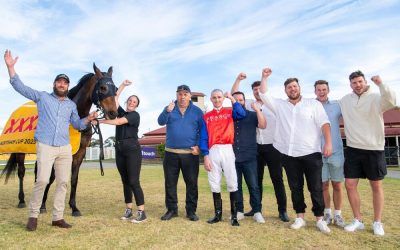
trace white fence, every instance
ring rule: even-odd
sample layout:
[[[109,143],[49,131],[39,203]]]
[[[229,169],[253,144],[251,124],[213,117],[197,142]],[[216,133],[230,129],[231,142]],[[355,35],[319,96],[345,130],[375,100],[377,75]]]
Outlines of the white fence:
[[[100,148],[98,147],[90,147],[86,148],[86,153],[85,160],[99,160],[100,152]],[[113,147],[104,147],[104,159],[115,159],[115,148]]]

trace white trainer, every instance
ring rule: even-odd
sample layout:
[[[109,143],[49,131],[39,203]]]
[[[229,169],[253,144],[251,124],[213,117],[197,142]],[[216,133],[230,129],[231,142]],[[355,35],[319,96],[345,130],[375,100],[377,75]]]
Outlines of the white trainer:
[[[296,230],[301,228],[302,227],[306,226],[306,224],[305,220],[299,217],[295,219],[294,223],[290,226],[292,229],[296,229]]]
[[[345,226],[344,229],[345,231],[350,232],[354,232],[358,230],[363,230],[365,228],[363,223],[357,219],[353,219],[352,223]]]
[[[335,225],[336,225],[343,228],[344,226],[345,228],[345,223],[343,217],[341,215],[337,214],[338,215],[335,215],[333,220]]]
[[[316,226],[322,233],[326,233],[327,234],[331,232],[331,231],[327,225],[327,222],[326,221],[321,219],[322,220],[318,220],[316,224]]]
[[[374,235],[380,236],[384,236],[384,232],[383,225],[381,222],[375,221],[374,221],[373,225],[373,229]]]
[[[258,212],[253,215],[253,219],[258,223],[265,223],[265,221],[261,213],[262,212]]]
[[[238,222],[239,220],[243,220],[245,217],[243,212],[237,212],[237,218]],[[231,218],[231,216],[229,216],[229,221]]]

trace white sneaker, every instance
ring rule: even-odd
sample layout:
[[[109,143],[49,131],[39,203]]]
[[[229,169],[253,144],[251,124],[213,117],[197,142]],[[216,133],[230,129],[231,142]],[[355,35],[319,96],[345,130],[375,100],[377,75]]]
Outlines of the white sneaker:
[[[253,219],[258,223],[265,223],[265,221],[261,213],[262,212],[258,212],[253,215]]]
[[[326,223],[328,225],[332,223],[332,215],[330,213],[326,213],[323,218],[323,219]]]
[[[380,236],[384,236],[384,232],[383,225],[381,222],[375,221],[374,220],[373,227],[374,235]]]
[[[243,212],[237,212],[237,218],[238,222],[239,220],[243,220],[245,217]],[[229,221],[231,218],[231,216],[229,216]]]
[[[303,220],[305,219],[303,219],[299,217],[300,218],[296,218],[294,222],[290,227],[293,229],[297,229],[296,230],[301,228],[302,227],[306,226],[306,222]]]
[[[341,215],[337,214],[338,215],[335,215],[333,220],[335,225],[336,225],[343,228],[344,226],[345,228],[345,223],[343,217]]]
[[[364,228],[364,224],[357,219],[353,219],[352,223],[348,225],[347,224],[344,228],[345,231],[350,232],[355,232],[357,230],[363,230]]]
[[[318,220],[316,224],[316,227],[323,233],[327,233],[327,234],[331,232],[331,231],[327,225],[326,221],[321,219],[322,220]]]

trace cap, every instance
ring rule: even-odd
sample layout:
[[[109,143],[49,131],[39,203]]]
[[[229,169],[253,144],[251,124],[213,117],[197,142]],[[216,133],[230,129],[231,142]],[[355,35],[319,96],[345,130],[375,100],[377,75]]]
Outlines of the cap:
[[[186,91],[190,93],[191,93],[191,91],[189,87],[190,86],[185,85],[181,85],[177,87],[177,91],[176,92],[182,91]]]
[[[67,81],[67,83],[70,83],[69,77],[65,74],[60,74],[58,75],[57,75],[54,81],[55,82],[60,79],[63,79]]]

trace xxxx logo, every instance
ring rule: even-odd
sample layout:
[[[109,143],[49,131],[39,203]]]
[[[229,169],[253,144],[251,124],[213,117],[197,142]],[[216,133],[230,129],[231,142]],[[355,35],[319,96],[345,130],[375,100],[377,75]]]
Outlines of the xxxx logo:
[[[38,118],[38,115],[33,115],[35,116],[32,116],[24,118],[19,118],[17,119],[11,118],[9,125],[9,127],[6,127],[3,134],[6,134],[18,132],[32,131],[32,130],[36,129],[36,122]]]

